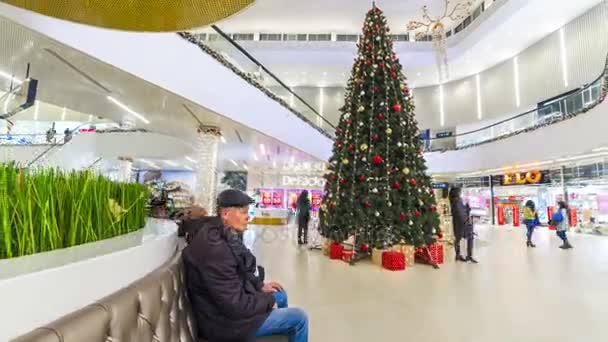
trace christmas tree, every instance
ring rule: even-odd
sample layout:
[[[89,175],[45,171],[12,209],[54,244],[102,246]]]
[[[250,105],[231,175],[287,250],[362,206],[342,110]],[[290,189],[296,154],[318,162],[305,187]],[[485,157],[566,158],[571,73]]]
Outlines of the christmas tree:
[[[432,243],[435,236],[439,234],[439,217],[436,211],[435,200],[422,151],[411,92],[406,83],[399,60],[394,52],[386,19],[381,10],[374,5],[367,14],[363,29],[363,34],[358,43],[358,55],[355,60],[345,94],[345,104],[341,109],[342,114],[336,132],[336,138],[326,178],[326,193],[321,210],[321,232],[326,237],[340,242],[355,234],[358,245],[370,245],[377,248],[384,248],[402,242],[420,247]]]

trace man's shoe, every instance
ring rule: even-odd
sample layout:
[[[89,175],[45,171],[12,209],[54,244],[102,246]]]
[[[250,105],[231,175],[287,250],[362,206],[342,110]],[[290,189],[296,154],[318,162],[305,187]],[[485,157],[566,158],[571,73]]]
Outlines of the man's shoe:
[[[467,260],[467,259],[460,255],[457,255],[455,259],[457,261],[466,262]]]
[[[466,261],[476,264],[480,263],[475,259],[472,257],[470,256],[466,258]]]

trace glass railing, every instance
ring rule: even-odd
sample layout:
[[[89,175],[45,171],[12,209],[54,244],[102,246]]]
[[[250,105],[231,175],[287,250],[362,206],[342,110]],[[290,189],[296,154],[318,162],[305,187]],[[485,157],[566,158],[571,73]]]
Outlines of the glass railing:
[[[570,118],[587,111],[603,101],[606,95],[605,82],[605,72],[591,83],[557,98],[546,101],[535,109],[507,118],[480,128],[464,132],[459,132],[447,137],[434,137],[427,139],[423,139],[428,151],[432,151],[456,149],[463,149],[498,140],[543,127]],[[448,139],[455,140],[455,147],[446,148],[449,144],[437,143]]]
[[[333,138],[335,133],[335,126],[322,115],[319,110],[304,100],[304,98],[288,86],[267,68],[241,46],[217,27],[211,26],[218,33],[213,40],[203,41],[199,35],[188,33],[180,33],[180,36],[197,45],[205,52],[236,73],[248,82],[257,87],[266,94],[280,103],[313,127],[321,132],[328,137]]]

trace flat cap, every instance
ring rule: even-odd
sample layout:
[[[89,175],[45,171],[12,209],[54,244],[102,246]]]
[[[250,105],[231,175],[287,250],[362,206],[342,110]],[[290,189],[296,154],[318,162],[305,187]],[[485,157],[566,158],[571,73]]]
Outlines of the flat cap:
[[[218,196],[217,203],[218,208],[240,207],[244,207],[249,205],[255,202],[254,200],[247,195],[241,191],[233,189],[223,190]]]

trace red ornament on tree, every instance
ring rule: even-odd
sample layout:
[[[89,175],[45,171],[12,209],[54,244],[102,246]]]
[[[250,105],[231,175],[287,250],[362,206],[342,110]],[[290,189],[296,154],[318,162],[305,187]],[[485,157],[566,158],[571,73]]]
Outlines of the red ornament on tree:
[[[385,67],[384,63],[380,63],[379,66],[379,68],[383,69]]]
[[[340,184],[344,184],[345,183],[345,179],[341,178],[339,181]]]
[[[395,65],[392,65],[391,69],[392,71],[396,71],[396,69],[397,69]]]
[[[364,176],[360,176],[359,179],[359,181],[363,182],[367,180],[366,179]]]
[[[437,208],[435,207],[431,207],[430,211],[432,212],[436,212]]]
[[[351,126],[353,121],[352,120],[348,120],[347,124],[349,125],[347,126]]]
[[[411,90],[407,87],[405,88],[404,89],[404,93],[407,95],[409,95],[410,91]]]
[[[400,112],[402,107],[401,106],[400,104],[395,104],[393,107],[393,111],[396,112]]]
[[[364,205],[366,208],[370,208],[371,206],[372,205],[368,202],[365,202]]]
[[[369,251],[369,246],[364,244],[360,246],[362,247],[360,248],[361,252],[366,253]]]
[[[385,119],[384,118],[384,114],[383,113],[379,113],[378,115],[378,119],[381,120]]]
[[[352,145],[350,145],[348,149],[351,151],[355,150],[354,149],[354,146]]]
[[[407,219],[406,218],[406,214],[402,212],[400,215],[400,219],[403,220]]]
[[[383,162],[383,161],[382,157],[378,156],[374,156],[376,157],[373,157],[373,164],[378,165],[382,164]]]
[[[396,79],[397,78],[397,74],[395,72],[391,72],[390,76],[392,79]]]
[[[394,189],[398,189],[402,186],[397,182],[394,182],[392,186]]]
[[[413,177],[409,182],[411,186],[416,186],[417,184],[417,182]]]
[[[379,91],[378,87],[374,87],[373,89],[373,93],[377,93]]]
[[[379,139],[379,135],[378,134],[374,134],[374,136],[372,137],[374,141],[378,141]]]
[[[441,233],[440,233],[436,236],[440,239],[443,239],[444,235]]]
[[[422,213],[418,210],[416,210],[415,213],[416,216],[420,216],[421,214]]]

